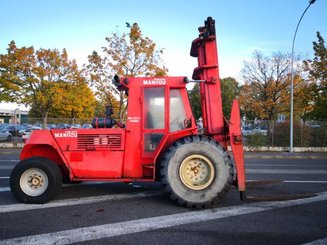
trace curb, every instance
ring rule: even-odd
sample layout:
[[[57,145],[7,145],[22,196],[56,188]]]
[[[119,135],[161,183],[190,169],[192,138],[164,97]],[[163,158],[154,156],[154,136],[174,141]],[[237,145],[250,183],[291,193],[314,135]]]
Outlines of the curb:
[[[0,148],[22,148],[24,147],[24,143],[20,142],[2,142],[4,143],[0,143]]]
[[[245,156],[243,157],[246,159],[313,159],[311,160],[318,159],[327,159],[327,154],[321,155],[304,154],[300,155],[290,155],[293,154],[295,153],[288,153],[289,155],[267,155],[270,153],[264,152],[246,152]],[[317,154],[318,153],[313,153],[315,154]],[[304,153],[306,152],[301,152]],[[314,152],[310,152],[312,153]]]
[[[290,152],[289,147],[249,147],[245,146],[244,149],[245,152]],[[294,147],[293,150],[293,152],[300,153],[309,152],[313,152],[322,153],[327,152],[327,147]]]

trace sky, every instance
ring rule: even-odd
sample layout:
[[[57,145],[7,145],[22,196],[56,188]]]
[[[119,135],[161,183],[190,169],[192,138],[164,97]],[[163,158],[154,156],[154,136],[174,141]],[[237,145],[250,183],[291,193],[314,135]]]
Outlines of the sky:
[[[216,21],[216,30],[218,49],[220,78],[233,77],[242,83],[240,73],[243,66],[243,62],[251,59],[254,50],[258,50],[266,56],[270,56],[275,52],[291,53],[292,42],[297,24],[303,12],[309,4],[308,0],[197,0],[167,0],[163,1],[143,0],[126,0],[122,1],[102,0],[58,0],[54,1],[38,0],[0,0],[0,54],[5,54],[9,43],[14,40],[18,47],[32,46],[36,49],[66,49],[70,59],[75,59],[80,67],[87,62],[87,57],[95,50],[101,53],[101,47],[106,46],[105,37],[111,36],[115,32],[128,32],[125,22],[139,24],[143,34],[153,40],[157,45],[158,49],[165,49],[162,57],[164,64],[168,69],[170,76],[187,76],[191,78],[193,70],[197,66],[196,59],[189,55],[192,40],[198,37],[198,28],[208,16],[212,16]],[[316,34],[318,30],[327,41],[327,0],[317,0],[310,7],[303,18],[298,30],[295,42],[295,53],[308,58],[313,58],[313,49],[312,42],[317,40]]]

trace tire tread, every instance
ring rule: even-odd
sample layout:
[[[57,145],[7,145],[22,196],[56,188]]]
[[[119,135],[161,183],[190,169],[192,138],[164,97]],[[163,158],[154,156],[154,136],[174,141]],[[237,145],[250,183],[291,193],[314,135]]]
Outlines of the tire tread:
[[[204,136],[195,135],[197,136],[187,137],[183,138],[177,141],[172,145],[168,148],[163,157],[160,167],[160,178],[166,192],[170,195],[171,199],[176,201],[179,205],[188,207],[189,208],[200,209],[213,207],[218,205],[223,199],[223,198],[230,188],[233,182],[234,176],[234,170],[233,163],[227,152],[223,149],[221,145],[217,143],[214,139]],[[224,187],[220,192],[216,193],[217,194],[212,200],[203,202],[199,202],[195,203],[187,201],[177,195],[176,194],[171,187],[168,177],[168,167],[170,159],[171,159],[180,147],[186,144],[190,144],[192,143],[206,143],[211,145],[215,147],[219,153],[223,156],[225,166],[227,167],[227,180]]]

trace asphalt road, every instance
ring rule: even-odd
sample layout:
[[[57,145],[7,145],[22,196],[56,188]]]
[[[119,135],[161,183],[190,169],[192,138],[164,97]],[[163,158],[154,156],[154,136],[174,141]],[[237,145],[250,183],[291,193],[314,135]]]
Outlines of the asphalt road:
[[[221,204],[216,208],[197,211],[178,206],[163,192],[160,184],[133,183],[129,184],[113,183],[84,183],[77,185],[64,185],[56,199],[44,205],[30,205],[18,203],[9,190],[9,174],[19,158],[19,150],[0,149],[0,244],[66,244],[70,243],[87,244],[302,244],[306,243],[319,244],[327,244],[327,154],[301,153],[246,153],[247,188],[248,202],[240,202],[236,189],[231,189]]]

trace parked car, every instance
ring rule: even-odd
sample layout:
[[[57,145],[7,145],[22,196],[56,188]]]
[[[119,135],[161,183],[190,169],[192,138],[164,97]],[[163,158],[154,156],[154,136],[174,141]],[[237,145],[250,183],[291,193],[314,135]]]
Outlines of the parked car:
[[[6,129],[10,132],[12,136],[18,136],[18,133],[21,128],[21,126],[19,125],[8,125]]]
[[[32,128],[32,125],[28,124],[30,125],[26,125],[24,126],[22,125],[20,130],[18,132],[18,136],[22,137],[22,136],[26,130],[28,130]]]
[[[252,125],[246,125],[242,127],[242,134],[243,136],[247,136],[253,134],[253,129]]]
[[[57,129],[69,129],[70,127],[70,125],[68,124],[58,124]]]
[[[31,127],[32,125],[28,123],[22,123],[21,126],[26,127]]]
[[[88,129],[93,128],[91,124],[83,124],[82,127],[84,129]]]
[[[30,134],[31,134],[33,130],[41,130],[42,128],[34,126],[32,128],[26,129],[22,136],[22,139],[24,143],[25,143],[30,136]]]
[[[77,129],[81,128],[81,125],[79,124],[72,124],[70,128],[73,129]]]
[[[49,130],[57,128],[57,125],[55,124],[48,124],[46,129],[51,129]]]
[[[264,135],[267,135],[268,130],[266,128],[258,126],[256,126],[253,131],[254,135],[256,133]]]
[[[6,129],[0,129],[0,140],[11,141],[12,137],[12,134]]]
[[[7,128],[8,124],[9,123],[1,123],[0,125],[0,129],[2,129]]]
[[[40,123],[36,123],[32,125],[32,126],[40,128],[42,128],[42,124]]]
[[[29,137],[31,133],[31,132],[30,128],[29,130],[27,130],[23,133],[22,138],[23,142],[25,143]]]

